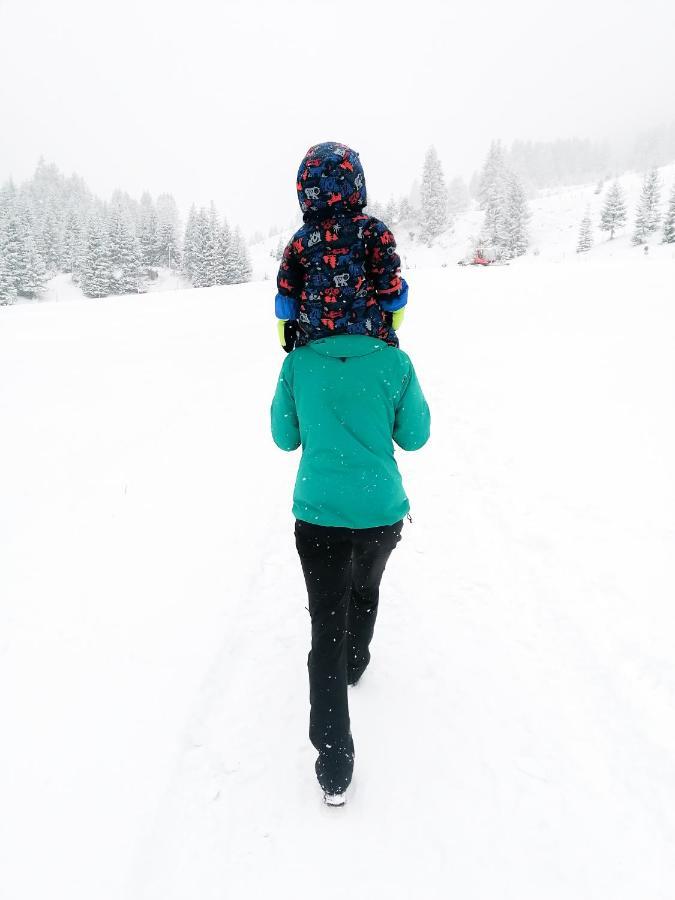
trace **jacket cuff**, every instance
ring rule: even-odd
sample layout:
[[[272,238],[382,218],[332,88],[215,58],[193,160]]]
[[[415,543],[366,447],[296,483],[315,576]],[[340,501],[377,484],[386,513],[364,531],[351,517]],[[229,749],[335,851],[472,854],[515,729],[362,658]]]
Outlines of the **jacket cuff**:
[[[275,313],[277,318],[282,320],[297,319],[297,301],[291,297],[277,293],[275,299]]]
[[[388,299],[384,298],[378,298],[379,306],[384,310],[390,312],[396,311],[404,307],[408,301],[408,286],[406,281],[402,278],[402,287],[400,293],[396,296]]]

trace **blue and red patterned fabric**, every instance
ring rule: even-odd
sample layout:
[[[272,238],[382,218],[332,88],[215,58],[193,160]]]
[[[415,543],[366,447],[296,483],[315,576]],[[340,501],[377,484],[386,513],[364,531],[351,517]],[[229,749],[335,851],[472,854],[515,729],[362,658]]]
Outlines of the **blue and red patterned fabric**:
[[[280,319],[298,320],[297,346],[336,334],[363,334],[378,338],[393,346],[398,346],[398,339],[387,314],[403,307],[407,301],[407,285],[400,275],[400,262],[393,234],[381,221],[363,212],[367,200],[365,180],[358,153],[343,144],[328,142],[311,147],[300,165],[297,181],[298,197],[305,223],[293,236],[285,248],[277,279],[276,315]]]

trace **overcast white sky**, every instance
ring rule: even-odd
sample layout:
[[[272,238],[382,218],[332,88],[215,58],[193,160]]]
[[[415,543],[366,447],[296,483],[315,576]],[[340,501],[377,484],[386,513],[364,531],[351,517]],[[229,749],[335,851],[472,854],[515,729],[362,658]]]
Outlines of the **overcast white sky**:
[[[194,0],[175,4],[169,0],[123,0],[102,4],[86,0],[0,0],[0,182],[10,173],[18,180],[28,177],[41,154],[67,172],[76,171],[102,196],[119,186],[132,193],[172,191],[181,205],[214,199],[221,210],[250,230],[288,221],[296,209],[294,180],[298,162],[311,142],[340,139],[360,151],[371,195],[384,200],[407,189],[419,172],[426,147],[435,142],[447,176],[470,173],[481,162],[491,138],[607,137],[671,120],[675,109],[675,3],[671,0],[565,0],[558,3],[529,0],[456,4],[448,0],[330,0]]]

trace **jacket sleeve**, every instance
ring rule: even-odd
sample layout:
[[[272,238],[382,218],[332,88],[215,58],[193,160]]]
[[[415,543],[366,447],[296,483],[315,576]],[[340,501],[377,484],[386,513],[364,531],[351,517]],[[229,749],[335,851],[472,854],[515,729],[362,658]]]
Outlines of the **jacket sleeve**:
[[[277,294],[275,298],[275,313],[277,318],[283,320],[296,319],[298,314],[298,301],[304,286],[303,270],[296,253],[296,244],[298,239],[294,236],[285,248],[277,275]]]
[[[405,450],[411,451],[419,449],[428,441],[430,434],[430,410],[423,394],[412,363],[408,360],[408,370],[405,385],[395,412],[393,438],[397,445]]]
[[[274,442],[281,450],[292,451],[298,448],[301,442],[297,412],[292,390],[286,378],[285,367],[282,367],[271,408],[271,429]]]
[[[365,235],[366,241],[367,275],[374,283],[378,297],[378,301],[382,309],[393,312],[403,307],[407,302],[408,287],[400,274],[400,258],[396,250],[396,242],[393,234],[384,223],[376,219],[372,218],[368,224]]]

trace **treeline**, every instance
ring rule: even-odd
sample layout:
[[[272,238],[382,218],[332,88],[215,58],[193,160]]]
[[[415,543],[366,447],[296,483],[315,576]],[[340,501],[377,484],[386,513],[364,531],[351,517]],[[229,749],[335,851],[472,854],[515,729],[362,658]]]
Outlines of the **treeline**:
[[[640,132],[630,140],[617,141],[612,144],[608,141],[593,141],[586,139],[561,139],[549,141],[528,141],[516,140],[504,154],[506,165],[520,176],[527,191],[607,180],[615,173],[630,170],[646,170],[668,164],[675,158],[675,121]],[[470,181],[470,191],[475,194],[480,175],[476,173]]]
[[[231,230],[225,219],[220,219],[213,204],[209,210],[192,208],[184,234],[176,202],[171,194],[162,194],[155,200],[145,192],[139,202],[123,191],[115,191],[109,201],[103,202],[89,190],[83,179],[75,175],[66,178],[56,167],[41,160],[32,178],[18,188],[11,180],[0,187],[0,304],[10,304],[18,297],[37,298],[44,292],[47,280],[59,273],[69,273],[87,297],[102,297],[113,294],[143,293],[161,266],[182,273],[196,287],[244,282],[250,279],[251,268],[247,247],[239,229]]]
[[[663,187],[657,168],[652,168],[644,177],[640,196],[635,213],[631,243],[636,246],[646,245],[649,235],[654,234],[662,229],[661,243],[675,243],[675,183],[672,187],[667,208],[664,215],[661,210],[661,192]],[[606,192],[598,225],[601,230],[609,233],[609,240],[613,239],[616,231],[624,227],[629,220],[624,191],[616,180]],[[588,209],[580,225],[577,247],[577,253],[587,253],[593,246],[593,223]]]

